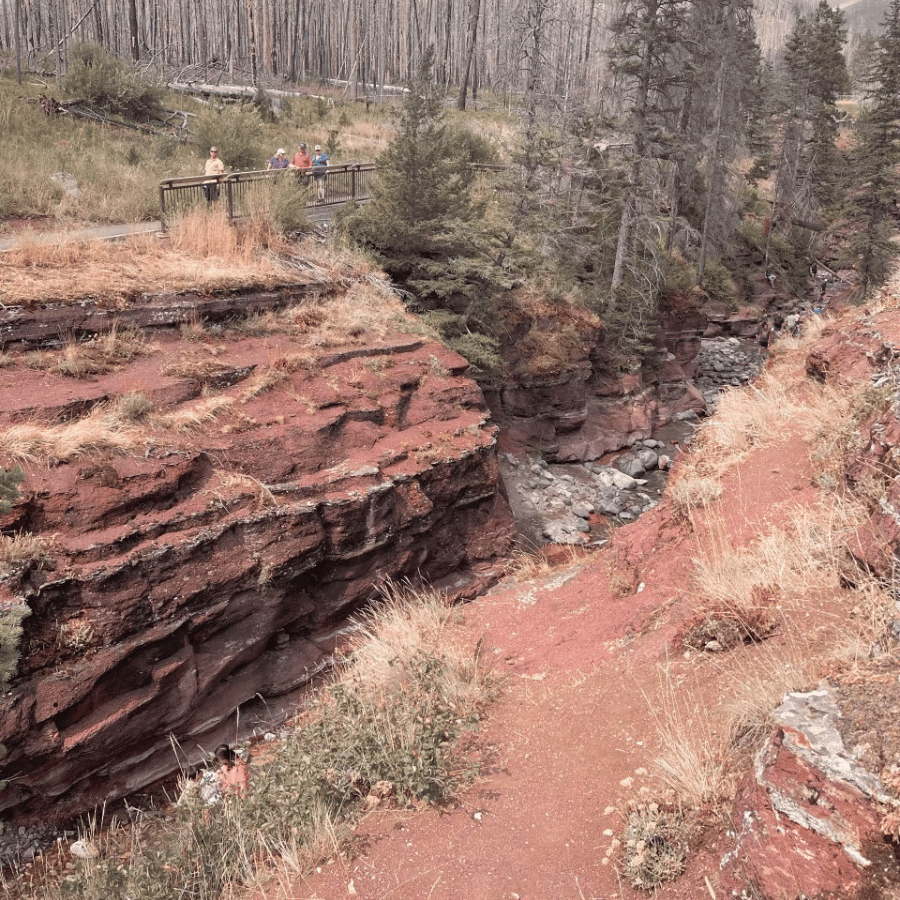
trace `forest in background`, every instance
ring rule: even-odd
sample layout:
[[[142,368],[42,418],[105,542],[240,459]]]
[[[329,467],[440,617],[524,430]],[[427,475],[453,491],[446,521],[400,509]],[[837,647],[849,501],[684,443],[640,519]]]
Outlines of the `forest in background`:
[[[611,25],[617,14],[616,4],[605,0],[0,0],[0,52],[19,55],[25,68],[66,74],[69,44],[88,41],[99,44],[111,54],[170,72],[191,68],[193,77],[273,84],[311,78],[344,81],[350,94],[378,93],[384,87],[412,80],[427,48],[434,47],[434,78],[445,88],[521,93],[527,89],[529,66],[521,51],[532,42],[535,19],[542,20],[542,91],[556,97],[574,93],[587,102],[601,102],[609,76],[607,53],[611,44]],[[758,40],[765,55],[776,52],[793,25],[796,13],[812,6],[814,0],[760,0],[756,14]]]
[[[554,304],[600,316],[617,366],[651,352],[659,309],[702,305],[706,296],[734,308],[751,296],[760,265],[799,292],[836,223],[858,235],[842,262],[861,266],[864,287],[881,279],[891,253],[895,121],[900,119],[900,102],[890,93],[900,81],[887,67],[900,53],[890,42],[872,42],[865,74],[869,104],[888,130],[871,131],[875,118],[837,107],[852,86],[846,58],[847,26],[841,10],[822,0],[797,17],[791,8],[790,28],[776,53],[767,58],[761,42],[788,13],[786,3],[760,8],[753,0],[526,0],[513,5],[494,0],[394,0],[390,3],[316,5],[313,0],[170,3],[166,0],[1,0],[5,27],[12,13],[30,8],[33,40],[51,48],[49,58],[29,49],[35,63],[54,58],[65,94],[106,104],[110,112],[152,114],[160,99],[139,89],[126,109],[122,55],[110,67],[101,43],[74,42],[78,28],[138,60],[133,72],[149,81],[152,60],[195,70],[193,59],[211,60],[221,37],[233,41],[230,57],[216,59],[223,78],[243,39],[256,49],[257,102],[241,104],[208,103],[180,141],[230,143],[231,165],[237,166],[237,134],[257,135],[265,119],[299,127],[300,105],[273,112],[260,78],[264,60],[282,59],[276,38],[286,39],[290,66],[347,76],[364,71],[391,80],[413,70],[395,138],[378,160],[381,175],[374,202],[349,216],[341,229],[387,271],[410,304],[478,368],[495,376],[510,359],[498,346],[511,335],[523,359],[547,358],[547,366],[565,365],[566,341],[556,341],[549,356],[520,337],[523,297],[541,297],[543,319]],[[446,117],[455,93],[460,111],[478,59],[485,100],[476,116]],[[350,116],[349,101],[327,127],[332,153]],[[473,163],[504,163],[488,184],[474,175]],[[847,166],[847,130],[861,152],[856,168]],[[97,74],[107,70],[115,90],[97,94]],[[467,12],[471,28],[452,28],[453,16]],[[874,192],[853,176],[865,163]],[[326,129],[324,117],[301,126]],[[247,160],[266,157],[250,146]],[[502,144],[490,127],[506,129]],[[324,101],[315,116],[329,117]],[[888,14],[900,18],[896,0]],[[461,79],[455,91],[448,72]]]

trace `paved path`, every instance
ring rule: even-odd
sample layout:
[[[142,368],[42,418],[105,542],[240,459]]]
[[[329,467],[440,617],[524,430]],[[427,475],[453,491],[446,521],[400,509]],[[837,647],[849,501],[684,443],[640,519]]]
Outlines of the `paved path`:
[[[24,240],[33,241],[40,244],[52,244],[66,241],[105,240],[121,239],[133,235],[158,233],[162,231],[162,222],[150,222],[89,226],[80,227],[73,230],[37,232],[27,230],[13,235],[0,237],[0,252],[8,251]]]

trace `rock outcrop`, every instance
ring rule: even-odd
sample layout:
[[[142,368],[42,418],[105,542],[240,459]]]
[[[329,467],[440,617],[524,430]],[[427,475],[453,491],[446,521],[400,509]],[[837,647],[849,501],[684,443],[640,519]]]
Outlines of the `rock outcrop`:
[[[320,349],[280,333],[228,332],[186,344],[176,329],[159,327],[139,356],[107,373],[71,379],[22,355],[0,371],[1,466],[23,466],[22,498],[5,518],[6,534],[23,529],[46,542],[26,558],[9,562],[0,589],[0,619],[12,620],[27,603],[17,671],[0,703],[0,739],[8,752],[0,763],[0,809],[24,822],[71,816],[111,797],[124,796],[198,759],[222,741],[272,727],[329,658],[352,612],[374,599],[385,579],[426,579],[458,597],[471,596],[497,578],[513,537],[513,521],[499,489],[495,429],[465,360],[438,344],[399,334],[364,347]],[[164,326],[191,312],[183,297],[153,304],[156,324]],[[41,330],[23,314],[6,323],[27,346]],[[79,308],[80,331],[90,318]]]
[[[583,355],[570,361],[564,370],[549,376],[521,376],[489,400],[496,418],[505,430],[510,450],[538,449],[546,460],[558,462],[588,462],[652,436],[654,430],[670,422],[680,414],[706,411],[706,400],[692,382],[697,372],[697,359],[706,319],[701,313],[695,311],[663,317],[657,340],[659,366],[642,366],[637,362],[627,372],[612,370],[601,346],[599,330],[584,336]]]
[[[738,791],[732,816],[734,843],[721,862],[723,884],[736,894],[750,883],[772,900],[785,900],[799,896],[847,896],[879,858],[891,852],[879,838],[883,810],[893,802],[880,779],[859,760],[859,749],[846,746],[842,734],[841,691],[827,684],[814,692],[789,694],[772,716],[777,729],[756,756],[754,772],[745,778]]]

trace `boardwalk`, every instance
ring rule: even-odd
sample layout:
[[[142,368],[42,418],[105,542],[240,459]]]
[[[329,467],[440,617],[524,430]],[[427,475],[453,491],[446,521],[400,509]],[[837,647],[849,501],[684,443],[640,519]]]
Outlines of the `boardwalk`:
[[[304,192],[308,197],[306,205],[310,211],[324,206],[341,206],[348,202],[364,202],[370,198],[375,166],[370,163],[350,163],[331,167],[324,171],[288,169],[279,171],[257,171],[233,173],[212,178],[201,176],[167,179],[161,182],[159,188],[161,219],[164,223],[172,216],[207,202],[204,190],[214,181],[218,188],[218,203],[224,204],[230,218],[238,218],[248,214],[257,199],[273,188],[284,186]],[[317,193],[324,193],[324,199],[316,200]]]

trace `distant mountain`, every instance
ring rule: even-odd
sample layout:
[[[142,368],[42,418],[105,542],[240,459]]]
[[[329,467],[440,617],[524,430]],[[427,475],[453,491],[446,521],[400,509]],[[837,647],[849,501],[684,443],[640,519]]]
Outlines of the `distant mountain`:
[[[842,8],[847,18],[848,29],[851,42],[855,36],[869,32],[877,35],[881,31],[880,24],[890,4],[890,0],[843,0],[836,5]]]

